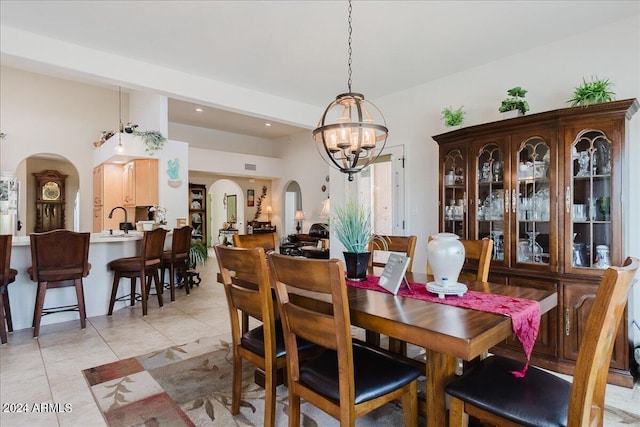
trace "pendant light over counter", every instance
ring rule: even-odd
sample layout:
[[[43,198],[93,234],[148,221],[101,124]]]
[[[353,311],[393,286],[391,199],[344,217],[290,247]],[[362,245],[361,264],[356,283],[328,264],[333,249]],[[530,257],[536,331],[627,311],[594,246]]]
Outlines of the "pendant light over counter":
[[[335,99],[326,109],[313,133],[319,153],[328,164],[348,174],[348,180],[353,182],[353,175],[359,172],[375,161],[382,152],[386,143],[388,132],[384,118],[380,110],[362,95],[351,91],[352,37],[352,6],[349,0],[348,18],[348,92],[340,94]]]

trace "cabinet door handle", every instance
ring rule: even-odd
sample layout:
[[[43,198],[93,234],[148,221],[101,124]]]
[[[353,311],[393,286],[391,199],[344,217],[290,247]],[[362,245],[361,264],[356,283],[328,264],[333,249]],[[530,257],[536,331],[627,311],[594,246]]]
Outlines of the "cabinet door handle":
[[[516,189],[513,189],[512,192],[512,213],[516,213],[517,207],[517,198]]]
[[[566,188],[565,205],[566,209],[566,213],[571,213],[571,189],[568,185]]]
[[[505,213],[507,214],[509,213],[510,205],[510,201],[509,192],[507,188],[504,192],[505,196],[504,197]]]
[[[565,334],[566,336],[570,336],[570,313],[569,309],[566,309],[565,312]]]

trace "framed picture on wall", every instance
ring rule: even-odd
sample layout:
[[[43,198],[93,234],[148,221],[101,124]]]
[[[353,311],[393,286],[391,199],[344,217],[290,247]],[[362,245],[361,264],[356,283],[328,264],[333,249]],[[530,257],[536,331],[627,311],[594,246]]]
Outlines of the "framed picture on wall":
[[[249,207],[253,207],[255,202],[255,193],[253,189],[248,189],[247,192],[247,206]]]

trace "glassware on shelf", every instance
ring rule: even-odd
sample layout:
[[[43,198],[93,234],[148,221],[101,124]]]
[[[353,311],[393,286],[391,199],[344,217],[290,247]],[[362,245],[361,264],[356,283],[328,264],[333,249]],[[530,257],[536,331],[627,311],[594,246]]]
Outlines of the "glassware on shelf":
[[[573,243],[572,261],[572,265],[576,267],[587,267],[584,256],[585,243]]]
[[[531,258],[530,243],[528,239],[519,239],[518,243],[517,252],[517,258],[518,262],[530,262]]]
[[[604,221],[610,221],[610,197],[601,197],[597,199],[598,209],[601,214]]]
[[[491,233],[492,240],[494,241],[493,254],[493,259],[498,260],[504,260],[504,248],[503,231],[494,230]]]
[[[493,164],[493,181],[502,181],[503,177],[502,171],[503,169],[503,162],[499,161],[494,161]]]
[[[578,163],[580,168],[576,176],[581,177],[589,176],[590,172],[588,168],[589,164],[589,153],[586,151],[580,151],[579,154],[578,159]]]
[[[530,257],[530,261],[536,263],[542,263],[542,258],[543,250],[541,246],[536,242],[536,238],[539,232],[529,231],[531,232],[527,232],[529,239]]]
[[[522,221],[525,221],[531,218],[531,209],[532,203],[531,198],[525,197],[520,198],[520,203],[518,211],[518,219]]]

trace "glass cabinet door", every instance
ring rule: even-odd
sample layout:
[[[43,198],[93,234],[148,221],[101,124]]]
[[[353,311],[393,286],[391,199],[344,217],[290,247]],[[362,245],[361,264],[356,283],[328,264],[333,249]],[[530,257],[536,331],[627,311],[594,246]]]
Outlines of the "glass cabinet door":
[[[550,167],[551,150],[549,142],[539,136],[535,136],[523,141],[518,149],[517,160],[517,183],[512,192],[512,204],[515,216],[516,231],[515,262],[537,265],[549,266],[551,249],[550,245],[552,230],[551,194]]]
[[[612,186],[612,143],[603,131],[589,129],[579,133],[571,145],[571,168],[569,188],[567,188],[566,213],[571,219],[572,238],[571,257],[565,261],[570,269],[584,272],[589,269],[605,269],[611,265],[611,258],[609,252],[612,242],[612,227],[611,208]]]
[[[475,210],[475,238],[480,239],[488,237],[494,240],[493,259],[499,261],[505,261],[505,240],[508,236],[503,235],[508,228],[504,226],[508,218],[509,200],[508,186],[505,185],[505,154],[502,146],[496,143],[489,143],[481,147],[476,160],[476,178],[475,195],[476,199]]]
[[[467,203],[466,180],[466,160],[461,149],[456,148],[449,151],[445,154],[443,161],[443,171],[444,175],[442,179],[443,202],[441,208],[442,227],[440,229],[444,232],[453,233],[457,235],[462,239],[467,239]]]

